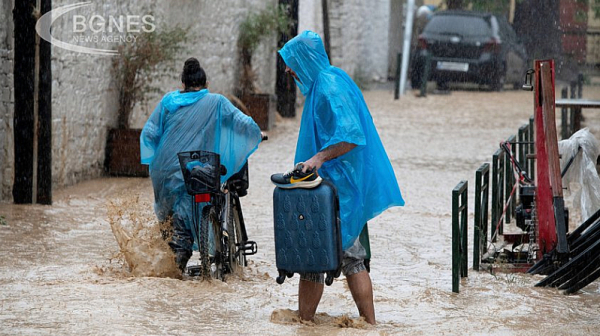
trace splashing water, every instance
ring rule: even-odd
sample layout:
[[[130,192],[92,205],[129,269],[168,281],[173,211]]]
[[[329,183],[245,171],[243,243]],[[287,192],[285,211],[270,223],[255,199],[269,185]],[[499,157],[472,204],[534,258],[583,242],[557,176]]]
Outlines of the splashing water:
[[[175,262],[175,257],[168,244],[169,238],[170,221],[159,222],[151,211],[142,209],[152,209],[152,205],[139,200],[139,196],[131,199],[118,199],[109,203],[108,212],[110,226],[113,234],[119,246],[121,253],[130,269],[131,274],[136,277],[167,277],[180,279],[182,275]]]
[[[338,316],[334,316],[324,313],[319,313],[315,314],[314,321],[305,321],[300,318],[297,311],[286,309],[277,309],[272,312],[270,319],[271,322],[281,324],[302,324],[312,326],[318,326],[336,328],[374,329],[374,326],[366,322],[363,317],[353,318],[346,315]]]

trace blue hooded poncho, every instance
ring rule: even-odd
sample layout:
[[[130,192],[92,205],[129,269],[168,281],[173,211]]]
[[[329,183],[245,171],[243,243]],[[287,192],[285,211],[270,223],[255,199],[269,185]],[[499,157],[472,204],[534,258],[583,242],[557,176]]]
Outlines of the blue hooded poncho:
[[[183,93],[175,91],[165,95],[144,126],[140,137],[141,163],[148,165],[154,189],[155,199],[154,209],[159,220],[164,220],[172,214],[177,214],[184,220],[186,227],[191,230],[192,197],[187,194],[177,154],[184,151],[203,150],[219,153],[221,162],[227,169],[227,174],[221,177],[222,183],[241,169],[249,157],[256,149],[261,140],[261,131],[255,122],[232,105],[224,96],[210,93],[205,89],[200,91]]]
[[[331,66],[320,37],[315,32],[305,31],[288,42],[279,52],[287,66],[293,70],[299,78],[296,82],[302,92],[306,97],[296,149],[295,162],[307,161],[317,153],[334,144],[345,142],[357,145],[354,149],[338,158],[325,162],[318,172],[322,177],[335,185],[339,196],[343,250],[349,249],[361,232],[365,223],[392,206],[403,206],[404,202],[393,170],[360,90],[349,76],[341,69]]]

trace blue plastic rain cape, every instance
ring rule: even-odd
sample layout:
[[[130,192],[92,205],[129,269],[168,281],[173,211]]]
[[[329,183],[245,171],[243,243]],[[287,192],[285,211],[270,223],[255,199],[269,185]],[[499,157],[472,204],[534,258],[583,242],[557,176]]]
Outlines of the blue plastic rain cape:
[[[360,90],[349,76],[341,69],[331,66],[320,37],[315,32],[305,31],[288,42],[279,52],[288,67],[298,75],[297,83],[301,91],[306,97],[296,149],[295,162],[305,162],[317,153],[334,144],[345,142],[357,145],[353,150],[335,159],[325,162],[319,171],[320,175],[334,184],[338,190],[342,228],[342,244],[344,250],[349,249],[359,235],[365,223],[392,206],[403,206],[404,202],[392,167],[381,141]]]
[[[192,207],[191,197],[187,194],[177,154],[184,151],[203,150],[219,153],[221,162],[227,169],[227,174],[221,177],[222,183],[241,169],[249,157],[256,149],[261,140],[261,131],[255,122],[232,105],[224,96],[211,93],[206,89],[201,91],[183,93],[175,91],[165,95],[144,126],[140,139],[141,163],[149,165],[150,175],[153,184],[155,197],[154,209],[159,220],[165,220],[169,215],[177,214],[184,220],[187,228],[192,231],[191,219]]]

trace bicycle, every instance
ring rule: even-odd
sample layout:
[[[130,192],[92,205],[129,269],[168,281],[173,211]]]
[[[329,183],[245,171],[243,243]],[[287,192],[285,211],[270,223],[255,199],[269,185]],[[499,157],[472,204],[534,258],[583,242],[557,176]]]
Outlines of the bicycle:
[[[246,256],[256,254],[258,249],[257,243],[248,239],[240,201],[240,197],[245,196],[248,185],[248,163],[224,183],[220,183],[220,177],[226,174],[226,168],[220,164],[220,156],[216,152],[200,151],[179,152],[178,155],[187,191],[192,196],[192,225],[200,257],[200,264],[196,266],[187,266],[187,273],[192,276],[201,276],[206,279],[211,277],[225,281],[227,274],[238,273],[242,267],[248,266]],[[268,136],[263,136],[263,140],[267,140]]]

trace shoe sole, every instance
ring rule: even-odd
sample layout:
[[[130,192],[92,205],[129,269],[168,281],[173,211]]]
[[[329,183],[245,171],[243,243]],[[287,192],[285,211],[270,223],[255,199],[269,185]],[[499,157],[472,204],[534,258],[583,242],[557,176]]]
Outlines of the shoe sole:
[[[316,187],[319,186],[322,181],[322,178],[318,177],[318,178],[312,181],[305,181],[299,182],[292,184],[280,184],[273,182],[277,187],[284,189],[293,189],[298,188],[311,189]]]

